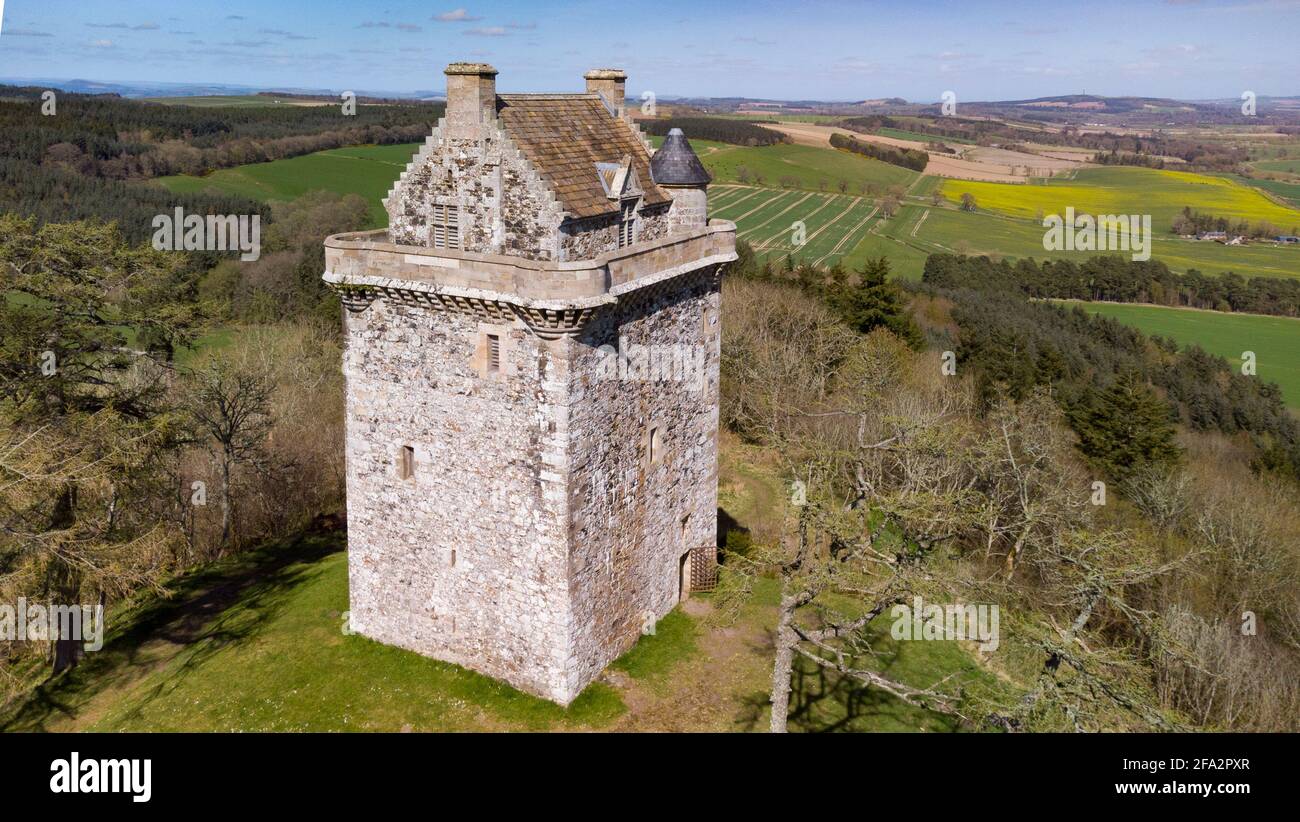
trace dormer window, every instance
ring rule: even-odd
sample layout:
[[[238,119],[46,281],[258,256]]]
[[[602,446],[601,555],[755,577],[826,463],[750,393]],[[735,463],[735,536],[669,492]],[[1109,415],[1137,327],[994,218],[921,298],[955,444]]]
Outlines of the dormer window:
[[[429,221],[430,236],[433,248],[439,248],[457,250],[461,249],[459,231],[459,210],[457,205],[438,205],[431,205]]]
[[[618,231],[618,247],[622,248],[633,244],[635,237],[635,227],[636,217],[635,200],[626,200],[621,203]]]

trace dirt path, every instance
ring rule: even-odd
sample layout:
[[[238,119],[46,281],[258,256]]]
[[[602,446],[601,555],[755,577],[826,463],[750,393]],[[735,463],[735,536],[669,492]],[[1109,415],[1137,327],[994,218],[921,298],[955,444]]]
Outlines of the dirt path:
[[[771,673],[772,636],[761,620],[744,619],[730,625],[718,622],[713,604],[702,597],[694,597],[681,606],[699,625],[696,654],[675,666],[663,677],[647,680],[637,680],[616,672],[605,674],[605,681],[617,689],[628,710],[609,730],[615,731],[722,732],[766,729],[766,690]]]

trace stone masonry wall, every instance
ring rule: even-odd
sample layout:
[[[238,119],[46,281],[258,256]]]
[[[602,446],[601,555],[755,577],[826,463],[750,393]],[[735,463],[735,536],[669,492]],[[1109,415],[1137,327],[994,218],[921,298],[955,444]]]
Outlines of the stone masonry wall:
[[[399,180],[386,203],[390,219],[390,233],[395,243],[430,247],[427,223],[431,205],[458,205],[462,250],[550,260],[557,259],[557,231],[563,216],[543,180],[519,154],[499,128],[485,124],[481,139],[445,139],[437,128],[426,151],[422,150]]]
[[[567,369],[550,348],[516,322],[497,324],[468,315],[394,304],[380,298],[362,313],[348,314],[344,368],[347,381],[347,452],[351,626],[364,636],[479,670],[526,690],[566,703],[572,697],[569,672],[568,542],[565,457]],[[501,335],[501,373],[487,373],[483,332]],[[401,446],[414,447],[415,473],[409,480],[397,475]]]
[[[623,299],[616,310],[600,315],[578,340],[542,341],[516,321],[491,320],[377,299],[366,311],[346,315],[347,445],[351,626],[364,636],[478,670],[565,704],[679,601],[681,559],[689,549],[715,540],[720,294],[705,271]],[[656,346],[649,352],[690,352],[674,373],[650,374],[643,367],[662,360],[656,355],[620,376],[604,346],[630,345]],[[501,336],[501,371],[486,369],[486,333]],[[403,480],[398,470],[402,446],[414,448],[415,476]],[[652,426],[660,431],[660,457],[650,463],[646,443]]]
[[[579,221],[567,221],[561,225],[560,236],[561,260],[576,260],[589,259],[618,250],[618,215],[607,216]],[[638,211],[635,242],[640,242],[660,239],[670,232],[669,205],[642,208]]]
[[[681,560],[689,548],[716,544],[717,442],[720,341],[720,293],[704,271],[675,280],[656,296],[598,317],[571,349],[569,429],[579,435],[569,442],[571,526],[571,581],[573,641],[568,662],[571,687],[580,688],[637,641],[645,626],[664,616],[678,603]],[[700,381],[650,380],[635,361],[622,379],[610,379],[609,359],[601,359],[600,346],[613,346],[632,356],[632,345],[653,346],[661,356],[673,349],[695,352],[694,366],[682,374],[699,373]],[[647,458],[649,429],[660,430],[659,455],[652,465]],[[645,363],[664,362],[652,354]]]

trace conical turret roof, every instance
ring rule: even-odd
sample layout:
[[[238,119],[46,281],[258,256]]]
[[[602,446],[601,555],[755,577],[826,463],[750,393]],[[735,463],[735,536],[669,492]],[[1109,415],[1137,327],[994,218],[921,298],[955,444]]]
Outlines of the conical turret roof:
[[[711,177],[697,156],[680,128],[672,128],[662,145],[653,156],[650,163],[652,179],[657,185],[682,186],[706,185],[711,182]]]

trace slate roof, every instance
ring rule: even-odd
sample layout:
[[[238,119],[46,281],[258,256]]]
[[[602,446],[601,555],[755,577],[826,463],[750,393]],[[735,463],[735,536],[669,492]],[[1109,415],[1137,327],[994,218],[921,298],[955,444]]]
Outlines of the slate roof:
[[[619,202],[608,198],[597,163],[618,164],[629,155],[644,190],[643,205],[665,204],[672,198],[651,182],[650,157],[641,139],[625,121],[615,117],[597,94],[506,94],[497,96],[497,113],[509,137],[552,188],[565,212],[578,219],[619,212]]]
[[[650,162],[654,183],[666,185],[705,185],[711,182],[711,177],[698,158],[680,128],[672,128]]]

